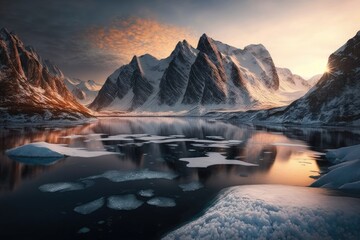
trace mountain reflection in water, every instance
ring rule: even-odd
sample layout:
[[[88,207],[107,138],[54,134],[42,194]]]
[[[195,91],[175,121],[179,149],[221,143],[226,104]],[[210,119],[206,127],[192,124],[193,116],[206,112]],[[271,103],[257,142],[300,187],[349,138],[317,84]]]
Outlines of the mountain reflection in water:
[[[275,183],[307,186],[314,180],[308,176],[318,175],[319,167],[315,159],[319,158],[315,151],[323,152],[328,148],[340,147],[357,143],[359,139],[359,132],[350,130],[324,129],[315,129],[294,127],[274,129],[267,127],[255,127],[218,122],[210,122],[205,119],[191,118],[114,118],[112,119],[102,119],[96,122],[80,126],[64,128],[43,128],[35,127],[13,128],[1,128],[0,133],[0,191],[6,191],[13,190],[26,179],[30,179],[40,175],[44,172],[61,167],[69,158],[48,166],[28,165],[12,160],[3,152],[7,149],[38,141],[67,144],[71,147],[84,147],[90,150],[107,149],[124,153],[121,157],[110,156],[106,158],[115,158],[118,163],[117,168],[128,170],[142,168],[150,168],[165,171],[173,171],[179,174],[180,178],[198,180],[212,186],[222,187],[239,184]],[[220,136],[227,140],[242,140],[240,145],[232,145],[227,148],[210,148],[206,146],[199,146],[191,142],[180,141],[172,144],[159,144],[149,143],[127,144],[122,141],[105,141],[97,140],[100,136],[88,137],[95,133],[100,134],[104,137],[122,134],[145,134],[161,136],[182,135],[187,138],[202,139],[208,139],[212,136]],[[187,168],[185,163],[177,159],[198,156],[205,156],[208,151],[223,153],[229,159],[235,159],[260,165],[256,167],[251,167],[232,165],[217,165],[202,169]],[[84,135],[83,137],[63,138],[74,135]]]

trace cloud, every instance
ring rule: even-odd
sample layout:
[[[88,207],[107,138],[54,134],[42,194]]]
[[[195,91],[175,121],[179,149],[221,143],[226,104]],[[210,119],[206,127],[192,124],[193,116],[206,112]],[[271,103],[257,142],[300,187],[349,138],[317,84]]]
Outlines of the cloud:
[[[130,18],[120,18],[116,19],[108,26],[92,27],[87,33],[91,44],[94,49],[109,53],[117,56],[120,62],[127,62],[135,55],[141,55],[147,53],[159,58],[164,58],[168,56],[174,48],[178,41],[185,39],[191,44],[195,44],[196,42],[195,34],[189,29],[169,24],[162,23],[153,19],[149,19],[132,17]]]

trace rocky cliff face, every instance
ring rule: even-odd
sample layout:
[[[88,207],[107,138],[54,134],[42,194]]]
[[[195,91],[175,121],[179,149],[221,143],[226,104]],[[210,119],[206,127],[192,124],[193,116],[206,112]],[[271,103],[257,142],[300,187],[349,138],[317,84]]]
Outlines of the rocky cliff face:
[[[47,120],[53,118],[65,118],[74,119],[86,116],[90,116],[90,111],[77,102],[64,84],[64,77],[61,71],[54,65],[47,61],[43,61],[37,53],[30,47],[25,47],[19,38],[14,34],[9,32],[5,29],[0,29],[0,105],[2,113],[2,120],[7,119],[11,120],[11,115],[24,114],[30,116],[36,114],[40,120],[46,114]]]
[[[241,50],[212,39],[205,34],[200,37],[196,50],[185,41],[179,42],[169,57],[159,60],[149,55],[134,57],[130,63],[121,67],[108,77],[107,81],[90,107],[96,111],[107,110],[140,111],[154,112],[167,111],[188,111],[198,108],[207,110],[216,109],[247,109],[258,108],[262,106],[277,106],[284,105],[289,96],[281,95],[279,88],[279,79],[276,68],[268,51],[261,45],[250,45]]]

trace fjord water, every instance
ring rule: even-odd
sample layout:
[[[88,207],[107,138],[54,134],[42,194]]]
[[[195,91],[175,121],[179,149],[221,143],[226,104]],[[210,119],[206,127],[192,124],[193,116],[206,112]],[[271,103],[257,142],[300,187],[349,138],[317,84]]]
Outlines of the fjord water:
[[[255,127],[233,122],[210,121],[197,118],[105,118],[89,124],[72,127],[4,127],[0,129],[0,236],[7,238],[63,239],[90,238],[124,239],[159,238],[168,232],[189,221],[206,209],[222,189],[235,185],[272,184],[307,186],[327,167],[322,154],[328,149],[360,144],[360,131],[355,129],[287,127]],[[7,149],[38,141],[62,144],[91,151],[104,149],[118,154],[89,158],[69,157],[39,164],[39,159],[24,158],[20,159],[11,159],[4,153]],[[241,165],[226,165],[220,164],[203,167],[191,167],[185,159],[201,158],[215,162],[221,158],[237,162]]]

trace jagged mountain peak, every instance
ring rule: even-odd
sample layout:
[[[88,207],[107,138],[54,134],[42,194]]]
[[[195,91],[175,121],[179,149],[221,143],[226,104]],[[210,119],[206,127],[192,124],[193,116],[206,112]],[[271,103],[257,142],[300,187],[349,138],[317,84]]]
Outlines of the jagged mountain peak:
[[[121,67],[109,76],[98,96],[90,106],[94,110],[147,111],[178,111],[193,109],[197,106],[201,108],[215,108],[219,105],[223,107],[240,108],[250,108],[256,105],[264,104],[272,106],[284,105],[288,97],[284,95],[278,95],[278,76],[273,61],[267,50],[261,45],[250,45],[246,50],[242,50],[213,39],[204,33],[199,39],[197,48],[193,48],[186,40],[179,41],[169,57],[158,60],[149,55],[142,57],[135,56],[130,63]]]
[[[25,47],[24,43],[14,34],[3,28],[0,32],[0,64],[1,68],[0,81],[0,101],[1,113],[7,116],[13,114],[33,114],[46,113],[48,117],[63,115],[71,116],[76,118],[80,116],[89,115],[90,111],[77,102],[65,86],[64,80],[64,76],[60,70],[53,64],[48,61],[43,61],[33,48],[29,47]]]

